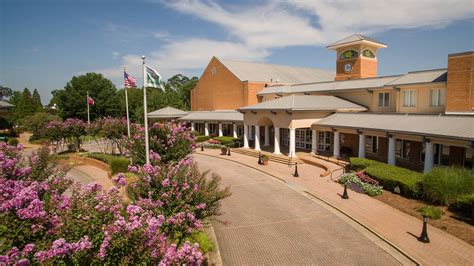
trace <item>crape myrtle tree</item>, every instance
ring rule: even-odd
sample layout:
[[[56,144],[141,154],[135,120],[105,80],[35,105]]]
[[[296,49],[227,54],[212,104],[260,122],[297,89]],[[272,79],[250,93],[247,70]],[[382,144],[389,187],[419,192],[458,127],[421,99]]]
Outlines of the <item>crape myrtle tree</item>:
[[[101,117],[108,116],[116,116],[120,115],[122,111],[120,107],[117,90],[111,81],[105,78],[102,74],[94,73],[86,73],[88,74],[73,77],[66,85],[63,89],[52,91],[53,99],[51,100],[51,104],[56,103],[58,108],[58,115],[64,119],[69,118],[78,118],[85,121],[87,120],[87,112],[86,97],[88,91],[90,96],[95,100],[95,105],[90,106],[90,112],[91,120]]]

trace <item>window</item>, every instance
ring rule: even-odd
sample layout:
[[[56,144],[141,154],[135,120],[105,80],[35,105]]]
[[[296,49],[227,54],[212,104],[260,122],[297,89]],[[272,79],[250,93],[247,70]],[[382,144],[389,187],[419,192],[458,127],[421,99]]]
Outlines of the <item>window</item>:
[[[379,138],[376,136],[366,136],[365,148],[366,152],[373,153],[377,153],[378,151],[379,142]]]
[[[328,151],[330,150],[331,138],[330,132],[324,131],[318,131],[318,145],[317,149],[321,151]]]
[[[367,49],[363,51],[362,54],[364,57],[375,58],[375,57],[374,53],[370,50]]]
[[[359,55],[357,51],[353,50],[348,50],[342,53],[341,54],[339,58],[342,59],[349,59],[358,57],[358,55]]]
[[[430,106],[434,107],[438,107],[446,105],[445,104],[445,89],[432,89],[430,92]]]
[[[409,91],[403,91],[403,106],[406,107],[415,107],[416,105],[416,91],[412,90],[407,90]]]
[[[379,93],[379,105],[377,106],[382,107],[389,107],[390,95],[390,93],[386,92],[384,93]]]
[[[404,140],[396,140],[396,147],[395,151],[397,159],[398,158],[405,159],[409,159],[410,157],[410,141]]]

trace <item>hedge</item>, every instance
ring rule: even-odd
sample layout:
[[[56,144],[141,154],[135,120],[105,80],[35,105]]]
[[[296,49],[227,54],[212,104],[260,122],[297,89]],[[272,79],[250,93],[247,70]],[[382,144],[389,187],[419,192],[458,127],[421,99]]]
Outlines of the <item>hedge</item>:
[[[197,142],[203,142],[209,140],[211,137],[210,136],[200,135],[201,136],[197,136],[196,139]]]
[[[379,181],[382,186],[387,190],[393,191],[398,186],[401,194],[408,197],[415,198],[420,196],[420,183],[422,175],[421,173],[403,168],[368,159],[360,158],[350,158],[351,168],[358,170],[364,170],[366,174]]]
[[[474,193],[472,194],[464,195],[457,198],[455,202],[448,207],[451,209],[452,209],[463,212],[467,214],[470,214],[472,210],[471,209],[474,204]]]
[[[374,165],[381,164],[381,162],[364,158],[351,157],[349,160],[350,160],[350,164],[351,168],[355,171],[359,171],[363,170],[368,167]]]
[[[239,140],[239,138],[235,138],[228,136],[223,136],[219,137],[215,137],[212,139],[216,140],[218,140],[220,141],[222,145],[231,145],[235,143],[235,142]]]
[[[17,146],[19,142],[18,143],[18,139],[14,138],[9,138],[7,142],[9,146],[10,145],[13,146]]]
[[[98,153],[87,153],[89,154],[85,154],[85,156],[99,160],[106,163],[110,166],[111,172],[111,174],[124,173],[128,172],[129,159],[123,156],[114,155]]]

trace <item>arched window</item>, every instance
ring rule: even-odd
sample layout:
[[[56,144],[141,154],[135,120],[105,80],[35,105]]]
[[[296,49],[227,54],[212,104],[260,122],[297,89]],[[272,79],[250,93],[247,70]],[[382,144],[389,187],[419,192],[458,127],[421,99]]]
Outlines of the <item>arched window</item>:
[[[375,58],[375,57],[374,53],[370,50],[366,49],[367,50],[364,50],[362,54],[364,57]]]
[[[346,51],[342,53],[341,52],[340,59],[347,59],[359,57],[357,56],[359,55],[357,51],[353,50],[348,50]]]

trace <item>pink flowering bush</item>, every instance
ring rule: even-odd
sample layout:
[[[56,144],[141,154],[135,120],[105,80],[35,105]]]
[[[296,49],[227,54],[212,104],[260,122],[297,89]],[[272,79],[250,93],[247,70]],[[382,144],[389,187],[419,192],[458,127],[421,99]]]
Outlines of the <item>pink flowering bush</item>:
[[[89,135],[100,138],[104,139],[112,144],[112,147],[117,147],[120,154],[123,154],[127,141],[127,123],[126,118],[105,117],[97,119],[88,127],[88,131]]]
[[[50,142],[55,143],[59,147],[60,142],[64,141],[69,146],[76,150],[80,150],[81,144],[81,136],[86,135],[86,123],[79,119],[69,118],[62,122],[58,121],[51,121],[47,123],[42,133]]]
[[[73,184],[58,173],[51,174],[49,178],[40,180],[33,177],[32,172],[26,169],[36,167],[37,159],[21,162],[19,154],[22,149],[0,144],[0,164],[2,168],[0,175],[0,264],[85,264],[148,264],[175,265],[186,264],[190,265],[201,264],[203,258],[198,245],[184,241],[178,241],[174,234],[170,233],[170,224],[187,233],[201,227],[201,222],[196,216],[193,209],[189,208],[180,213],[165,213],[156,207],[164,204],[181,205],[181,202],[161,201],[152,197],[140,199],[130,204],[123,203],[115,187],[105,192],[98,183],[92,183],[82,187],[78,184]],[[120,175],[113,180],[120,185],[125,185],[124,177]],[[201,205],[196,207],[205,208]]]
[[[178,162],[190,154],[196,146],[195,142],[195,138],[190,129],[183,123],[168,122],[167,124],[156,123],[149,128],[149,139],[150,149],[161,157],[160,163]],[[141,165],[145,164],[145,156],[144,149],[145,145],[144,128],[140,127],[136,127],[131,137],[128,141],[127,146],[128,151],[133,160],[134,163]]]

